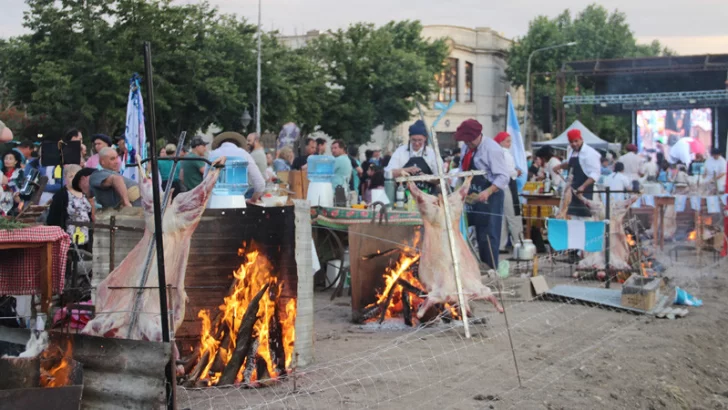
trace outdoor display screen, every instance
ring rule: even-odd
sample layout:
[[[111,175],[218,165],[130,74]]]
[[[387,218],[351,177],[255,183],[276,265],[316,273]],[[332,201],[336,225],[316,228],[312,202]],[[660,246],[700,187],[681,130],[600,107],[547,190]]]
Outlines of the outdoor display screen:
[[[654,155],[658,152],[663,152],[667,158],[670,148],[683,138],[690,137],[692,146],[706,153],[710,151],[713,141],[713,124],[711,108],[697,108],[695,109],[660,110],[644,110],[636,112],[636,143],[641,153],[649,153]]]

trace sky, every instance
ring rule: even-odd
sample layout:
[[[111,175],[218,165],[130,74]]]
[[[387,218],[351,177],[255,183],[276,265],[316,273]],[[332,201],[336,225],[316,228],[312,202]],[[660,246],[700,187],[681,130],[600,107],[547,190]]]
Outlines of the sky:
[[[482,0],[263,0],[262,23],[265,30],[274,29],[286,34],[301,34],[313,29],[323,30],[342,28],[354,22],[366,21],[381,24],[391,20],[419,20],[426,24],[445,24],[469,27],[489,27],[509,38],[521,36],[527,32],[529,21],[539,15],[555,16],[568,7],[574,13],[584,8],[588,2],[573,0],[514,0],[504,1]],[[598,3],[611,10],[617,9],[627,14],[629,24],[640,42],[648,43],[655,39],[683,55],[711,53],[728,53],[728,25],[724,22],[728,14],[728,0],[610,0]],[[0,37],[7,37],[23,33],[22,20],[26,8],[23,0],[0,0]],[[257,18],[257,0],[208,0],[223,12],[237,14],[255,22]],[[175,0],[179,2],[193,2],[196,0]]]

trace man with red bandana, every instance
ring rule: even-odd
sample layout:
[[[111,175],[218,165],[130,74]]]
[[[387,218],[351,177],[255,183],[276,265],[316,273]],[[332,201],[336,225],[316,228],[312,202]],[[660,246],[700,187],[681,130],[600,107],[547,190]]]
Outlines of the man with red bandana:
[[[589,200],[593,199],[594,182],[600,178],[600,170],[601,156],[599,152],[585,144],[582,138],[581,133],[578,129],[573,129],[567,132],[569,143],[569,148],[567,151],[567,160],[561,165],[561,169],[568,169],[572,177],[571,186],[577,193],[582,194],[585,198]],[[567,214],[573,217],[580,218],[591,218],[591,213],[584,203],[574,195],[568,209]]]
[[[477,239],[480,259],[493,269],[497,269],[501,236],[501,229],[504,211],[504,197],[509,188],[509,170],[506,164],[505,156],[499,144],[492,139],[482,136],[482,125],[473,118],[465,121],[458,127],[454,136],[454,140],[464,142],[465,146],[461,162],[461,171],[485,170],[485,175],[478,175],[473,178],[468,196],[469,200],[465,208],[470,225],[474,225]]]

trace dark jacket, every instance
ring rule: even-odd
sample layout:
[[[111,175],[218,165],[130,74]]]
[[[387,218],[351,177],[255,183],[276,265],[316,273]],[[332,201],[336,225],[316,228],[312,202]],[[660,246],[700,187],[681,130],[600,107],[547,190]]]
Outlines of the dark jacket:
[[[67,213],[69,199],[68,198],[68,192],[65,186],[53,195],[46,222],[47,225],[52,226],[60,226],[64,231],[67,229],[68,211]]]

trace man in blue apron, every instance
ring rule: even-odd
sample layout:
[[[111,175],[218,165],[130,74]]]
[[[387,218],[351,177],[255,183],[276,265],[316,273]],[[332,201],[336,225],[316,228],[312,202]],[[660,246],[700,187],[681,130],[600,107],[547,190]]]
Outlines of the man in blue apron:
[[[482,136],[482,125],[474,119],[465,120],[457,129],[453,139],[465,143],[465,148],[462,154],[461,171],[471,171],[476,170],[485,171],[485,175],[475,176],[472,180],[470,190],[466,199],[466,209],[468,222],[475,227],[480,259],[493,269],[497,269],[498,263],[501,228],[504,210],[504,196],[509,184],[509,175],[503,151],[496,141]]]
[[[561,166],[562,169],[569,169],[572,176],[571,188],[589,200],[593,199],[594,182],[600,178],[600,164],[601,156],[598,151],[585,144],[582,138],[581,133],[578,129],[572,129],[567,134],[570,147],[567,152],[568,161],[565,161]],[[586,205],[574,194],[568,208],[567,215],[578,218],[590,218],[592,215]]]

